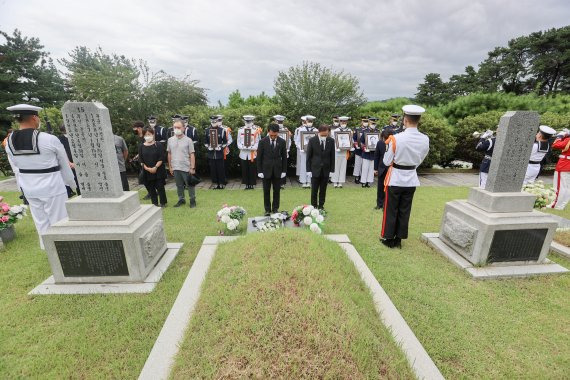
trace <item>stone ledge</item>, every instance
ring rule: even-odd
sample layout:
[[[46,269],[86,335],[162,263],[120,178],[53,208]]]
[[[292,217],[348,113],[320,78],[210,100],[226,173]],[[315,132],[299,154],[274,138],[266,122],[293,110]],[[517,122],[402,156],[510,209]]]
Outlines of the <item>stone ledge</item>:
[[[569,270],[561,266],[546,259],[543,264],[509,265],[505,263],[497,266],[493,266],[477,267],[470,263],[441,240],[438,233],[423,233],[420,239],[440,253],[455,265],[466,272],[473,278],[479,280],[485,280],[505,278],[526,277],[542,275],[561,274],[569,272]]]
[[[554,241],[553,241],[550,246],[550,250],[556,254],[567,259],[570,259],[570,248],[563,245]]]
[[[467,202],[489,213],[497,212],[501,213],[506,212],[528,212],[532,211],[537,196],[524,192],[513,192],[495,193],[476,187],[474,187],[470,190]]]
[[[180,251],[183,243],[167,243],[167,250],[157,264],[143,282],[133,283],[77,283],[55,284],[53,275],[29,292],[28,295],[45,295],[68,294],[80,294],[84,295],[93,294],[115,294],[138,293],[148,293],[152,292],[163,275]]]

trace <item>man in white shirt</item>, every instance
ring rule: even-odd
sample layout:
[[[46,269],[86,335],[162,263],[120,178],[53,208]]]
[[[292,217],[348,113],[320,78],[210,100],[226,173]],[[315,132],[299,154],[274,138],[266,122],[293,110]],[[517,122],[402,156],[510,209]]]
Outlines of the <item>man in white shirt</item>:
[[[353,139],[352,132],[348,126],[348,121],[350,118],[346,116],[341,116],[338,118],[340,127],[331,129],[331,136],[335,142],[335,170],[331,178],[333,184],[335,188],[342,188],[346,180],[347,161],[350,157],[350,151],[354,150],[352,143]],[[336,147],[336,134],[340,132],[349,133],[350,147]]]
[[[390,248],[401,247],[401,240],[408,238],[408,226],[414,192],[420,184],[416,171],[417,167],[422,163],[429,151],[429,137],[419,132],[417,128],[421,115],[425,112],[425,108],[415,105],[407,105],[402,108],[404,113],[404,131],[388,138],[386,152],[382,161],[386,166],[390,166],[386,179],[387,190],[385,199],[381,237],[381,243]]]
[[[535,139],[532,149],[523,185],[533,183],[536,179],[540,172],[541,166],[541,162],[551,149],[551,145],[549,139],[557,132],[552,128],[545,125],[541,125]]]
[[[195,186],[192,181],[192,177],[195,173],[195,148],[192,139],[185,135],[185,126],[183,120],[178,120],[173,123],[173,130],[174,136],[170,137],[167,142],[168,161],[170,174],[174,176],[177,188],[178,202],[173,207],[179,207],[186,203],[185,198],[185,188],[188,188],[190,201],[190,208],[196,207],[195,190]]]
[[[306,115],[305,117],[306,121],[303,126],[296,129],[295,134],[295,143],[299,152],[297,164],[299,180],[303,188],[310,188],[310,178],[307,174],[306,163],[306,156],[307,158],[306,149],[302,149],[303,146],[301,140],[303,137],[303,132],[313,132],[316,136],[317,132],[317,128],[313,127],[313,122],[317,118],[311,115]]]
[[[39,111],[43,108],[24,104],[20,104],[6,108],[13,113],[21,128],[10,135],[7,152],[9,161],[16,178],[17,184],[22,190],[27,199],[34,222],[40,238],[40,247],[44,249],[42,236],[50,226],[67,217],[65,203],[68,198],[67,195],[66,184],[75,192],[76,184],[64,146],[56,136],[39,131],[40,124]]]
[[[246,125],[238,129],[237,138],[237,145],[240,152],[239,157],[241,162],[242,172],[242,184],[246,185],[245,190],[255,189],[257,175],[256,172],[256,158],[258,145],[260,137],[260,129],[254,123],[255,116],[251,115],[244,115],[243,118]]]

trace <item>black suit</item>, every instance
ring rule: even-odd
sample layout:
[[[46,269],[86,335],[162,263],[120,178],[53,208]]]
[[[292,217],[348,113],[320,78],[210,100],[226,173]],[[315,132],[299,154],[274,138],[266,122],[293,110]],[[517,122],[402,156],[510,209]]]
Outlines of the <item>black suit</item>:
[[[383,158],[386,151],[386,143],[381,139],[378,141],[374,155],[374,170],[379,172],[378,173],[377,203],[377,208],[383,208],[385,197],[385,190],[384,183],[387,172],[387,168],[383,162]]]
[[[263,174],[263,179],[264,201],[265,212],[278,212],[280,200],[281,175],[286,172],[287,166],[287,152],[285,140],[279,137],[276,138],[274,143],[275,147],[272,147],[270,136],[267,136],[258,143],[257,158],[257,172]],[[271,186],[273,186],[273,204],[271,204],[270,197]]]
[[[65,135],[59,135],[58,138],[64,147],[67,156],[70,163],[73,163],[73,158],[71,152],[69,140]],[[73,174],[76,185],[76,191],[77,195],[81,195],[75,168],[74,170],[73,168],[72,170]],[[66,186],[67,193],[69,198],[73,196],[74,194],[73,190],[68,186]]]
[[[319,136],[315,136],[310,139],[308,143],[306,159],[306,171],[311,173],[311,203],[313,207],[323,208],[326,196],[326,189],[330,175],[335,171],[335,142],[331,137],[327,137],[323,148]]]

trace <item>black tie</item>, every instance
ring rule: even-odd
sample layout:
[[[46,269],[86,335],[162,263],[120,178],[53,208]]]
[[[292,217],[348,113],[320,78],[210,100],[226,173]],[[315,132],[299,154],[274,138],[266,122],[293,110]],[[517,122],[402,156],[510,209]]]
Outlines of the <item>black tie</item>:
[[[275,140],[271,140],[272,148],[274,151],[275,147]]]
[[[325,149],[325,145],[324,140],[321,140],[321,147],[324,152]]]

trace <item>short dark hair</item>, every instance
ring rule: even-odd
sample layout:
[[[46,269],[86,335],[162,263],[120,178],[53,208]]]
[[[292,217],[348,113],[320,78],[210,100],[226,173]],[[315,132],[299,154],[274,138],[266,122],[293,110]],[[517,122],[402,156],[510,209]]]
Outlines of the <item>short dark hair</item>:
[[[22,122],[26,122],[32,118],[34,116],[38,116],[39,118],[39,115],[27,114],[18,114],[20,115],[16,116],[16,120],[20,123]]]
[[[410,115],[406,114],[405,113],[404,118],[407,118],[410,122],[415,124],[419,123],[419,121],[421,117],[421,115]]]
[[[61,133],[65,133],[66,131],[65,125],[63,124],[62,123],[59,127],[59,129]]]
[[[273,123],[269,125],[269,131],[274,132],[279,132],[280,129],[278,124]]]
[[[318,128],[318,131],[321,132],[326,131],[330,131],[330,126],[325,124],[321,124]]]
[[[155,134],[155,132],[154,128],[149,127],[145,127],[143,130],[143,135],[146,135],[144,134],[149,133],[153,135]]]
[[[144,122],[142,121],[135,121],[132,126],[132,128],[144,128],[145,126]]]
[[[388,138],[390,136],[394,134],[393,130],[389,128],[385,128],[381,133],[381,136],[384,140]]]

